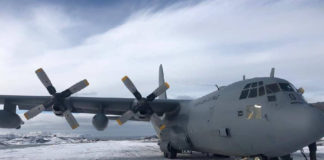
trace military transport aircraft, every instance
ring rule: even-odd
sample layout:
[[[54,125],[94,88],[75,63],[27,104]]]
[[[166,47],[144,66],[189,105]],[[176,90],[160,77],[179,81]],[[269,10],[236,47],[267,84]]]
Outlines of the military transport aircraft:
[[[24,114],[27,119],[31,119],[43,111],[53,111],[56,116],[64,116],[73,130],[79,126],[72,113],[88,113],[95,114],[92,121],[94,127],[98,130],[104,130],[107,126],[109,120],[115,119],[121,125],[129,120],[150,121],[158,135],[160,148],[166,158],[175,158],[181,151],[195,151],[223,155],[243,157],[257,157],[261,159],[290,159],[289,154],[307,145],[312,144],[324,136],[324,114],[315,106],[306,102],[302,95],[304,89],[297,89],[286,80],[274,77],[274,68],[269,77],[264,77],[241,80],[227,86],[219,87],[218,90],[195,100],[183,100],[167,99],[166,90],[170,87],[164,80],[162,66],[160,66],[159,79],[159,87],[146,97],[142,96],[130,79],[126,76],[121,80],[136,98],[107,98],[85,97],[69,97],[89,85],[86,79],[61,92],[57,92],[43,69],[37,69],[36,74],[51,96],[28,96],[0,95],[0,104],[4,104],[4,110],[0,110],[0,128],[19,128],[24,123],[16,113],[16,106],[23,110],[29,110]]]

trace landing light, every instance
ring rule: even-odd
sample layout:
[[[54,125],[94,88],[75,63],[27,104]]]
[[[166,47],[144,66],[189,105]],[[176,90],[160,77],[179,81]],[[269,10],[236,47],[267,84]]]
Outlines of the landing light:
[[[258,105],[254,105],[255,108],[262,108],[262,106]]]

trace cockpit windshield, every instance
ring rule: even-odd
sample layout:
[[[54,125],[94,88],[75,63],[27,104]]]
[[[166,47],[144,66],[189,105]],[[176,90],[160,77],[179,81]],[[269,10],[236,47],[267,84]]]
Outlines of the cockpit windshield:
[[[273,83],[273,84],[266,85],[266,90],[267,94],[276,93],[280,91],[279,87],[278,87],[277,83]]]
[[[254,82],[246,84],[243,89],[239,98],[239,99],[254,98],[256,97],[265,95],[265,93],[269,96],[274,96],[274,94],[281,91],[284,92],[296,92],[296,90],[293,85],[292,85],[288,83],[276,83],[268,84],[264,85],[263,81],[258,81],[260,82]]]
[[[290,84],[286,83],[279,83],[279,85],[282,91],[293,92],[294,90],[292,86]]]

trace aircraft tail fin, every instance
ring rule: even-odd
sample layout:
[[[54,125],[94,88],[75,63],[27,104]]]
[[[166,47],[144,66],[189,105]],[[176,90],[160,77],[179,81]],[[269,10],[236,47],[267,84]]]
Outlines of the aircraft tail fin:
[[[162,64],[161,64],[159,68],[159,86],[164,84],[165,82],[164,78],[164,74]],[[163,93],[157,98],[162,99],[167,99],[167,95],[166,92]]]

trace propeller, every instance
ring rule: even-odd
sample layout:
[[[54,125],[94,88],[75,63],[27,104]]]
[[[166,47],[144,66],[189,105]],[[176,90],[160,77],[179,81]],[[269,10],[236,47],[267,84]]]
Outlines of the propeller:
[[[169,88],[169,84],[165,83],[161,85],[145,98],[142,97],[142,96],[133,83],[127,76],[126,76],[121,79],[124,84],[135,97],[137,99],[131,109],[127,111],[118,119],[117,120],[118,124],[121,125],[128,121],[130,119],[138,112],[145,113],[150,115],[150,119],[157,127],[158,125],[161,130],[165,128],[165,126],[160,118],[155,113],[154,114],[152,109],[148,104],[148,102],[150,102],[163,93]]]
[[[69,109],[65,106],[64,102],[66,98],[70,97],[73,94],[78,92],[83,89],[89,85],[88,81],[86,79],[79,82],[75,84],[69,88],[63,91],[64,92],[57,93],[55,88],[52,84],[50,80],[42,68],[36,70],[36,74],[42,83],[46,88],[50,95],[52,95],[51,99],[46,102],[35,107],[24,113],[25,118],[28,120],[35,117],[43,111],[53,106],[53,108],[58,109],[61,111],[63,111],[63,115],[70,126],[73,129],[77,128],[79,125],[75,118]]]

